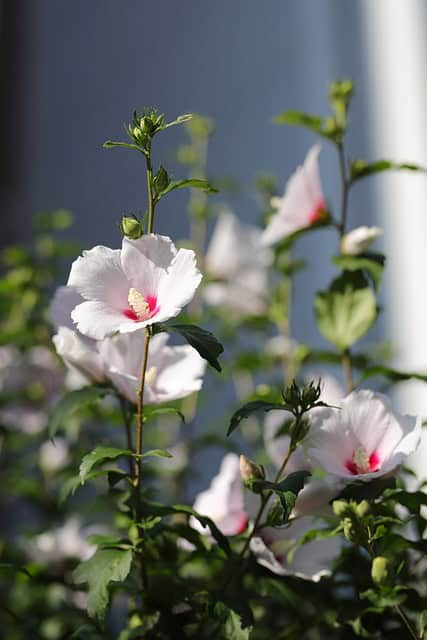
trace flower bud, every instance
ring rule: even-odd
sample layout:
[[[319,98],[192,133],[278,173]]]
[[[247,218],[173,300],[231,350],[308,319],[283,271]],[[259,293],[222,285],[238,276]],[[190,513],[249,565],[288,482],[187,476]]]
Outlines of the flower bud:
[[[357,505],[356,509],[356,513],[359,518],[363,518],[369,511],[370,509],[370,505],[368,501],[364,500]]]
[[[373,582],[379,585],[384,584],[389,576],[389,563],[388,559],[382,556],[378,556],[373,559],[371,569],[371,575]]]
[[[240,474],[243,482],[245,486],[251,487],[254,480],[263,479],[264,475],[260,467],[254,462],[242,454],[240,457]]]
[[[347,501],[345,500],[334,500],[332,504],[333,511],[336,516],[341,517],[345,515],[349,510],[349,505]]]
[[[141,224],[136,217],[132,216],[123,216],[120,224],[120,228],[124,236],[128,238],[133,240],[137,239],[142,236]]]
[[[377,238],[382,235],[383,231],[378,227],[373,227],[361,226],[344,235],[341,242],[341,253],[344,255],[356,256],[366,251]]]
[[[344,534],[347,540],[354,543],[359,543],[359,537],[357,534],[357,529],[351,517],[345,517],[343,520],[343,526]]]

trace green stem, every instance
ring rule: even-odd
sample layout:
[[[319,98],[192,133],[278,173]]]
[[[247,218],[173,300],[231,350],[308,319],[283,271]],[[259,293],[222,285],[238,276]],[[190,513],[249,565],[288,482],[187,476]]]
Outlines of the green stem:
[[[340,219],[337,227],[339,235],[340,247],[346,231],[348,211],[348,199],[351,182],[347,174],[345,154],[343,143],[341,142],[337,144],[339,161],[341,184],[341,202]],[[350,349],[348,348],[342,351],[341,358],[347,393],[351,393],[354,389],[354,385],[352,372],[351,357]]]
[[[398,614],[403,622],[409,633],[411,637],[415,640],[421,640],[423,639],[419,637],[416,632],[412,627],[411,623],[405,613],[403,609],[398,605],[396,605],[395,609]]]
[[[150,149],[146,155],[146,172],[147,184],[148,206],[148,216],[147,233],[153,233],[154,215],[154,201],[152,184],[153,174],[151,160]]]

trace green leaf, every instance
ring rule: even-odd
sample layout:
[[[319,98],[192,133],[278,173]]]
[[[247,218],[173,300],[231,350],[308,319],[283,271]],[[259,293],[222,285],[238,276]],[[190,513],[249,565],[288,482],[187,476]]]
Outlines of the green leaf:
[[[354,500],[358,502],[365,500],[374,500],[383,494],[386,489],[394,489],[396,482],[395,478],[380,478],[380,479],[372,481],[368,483],[364,482],[358,482],[347,485],[333,500]]]
[[[88,478],[91,471],[94,466],[106,460],[111,460],[122,456],[126,456],[128,457],[133,455],[132,451],[125,449],[120,449],[111,447],[99,446],[83,457],[80,467],[80,481],[82,485]]]
[[[332,257],[334,264],[344,271],[363,271],[366,275],[372,279],[375,289],[378,290],[380,285],[385,264],[385,256],[381,254],[370,253],[367,253],[356,256],[349,256],[345,255]]]
[[[247,403],[240,408],[232,415],[227,433],[227,436],[231,435],[240,424],[242,420],[248,417],[252,414],[260,411],[267,412],[273,410],[278,410],[289,411],[292,409],[288,405],[281,403],[269,402],[261,400],[255,400]]]
[[[103,144],[103,148],[109,149],[111,148],[120,147],[135,150],[142,152],[142,151],[137,145],[118,141],[114,141],[108,140]]]
[[[165,330],[169,333],[177,333],[183,337],[199,354],[203,358],[214,368],[220,372],[221,367],[218,361],[218,357],[224,350],[222,345],[212,333],[195,325],[189,324],[170,323],[166,324],[156,324],[153,331],[157,333]]]
[[[427,610],[424,610],[419,614],[417,627],[418,629],[418,633],[420,638],[423,638],[427,627]]]
[[[93,617],[104,618],[109,599],[108,592],[108,586],[110,582],[123,582],[130,572],[132,560],[132,551],[119,549],[99,549],[92,558],[80,564],[73,573],[74,582],[78,584],[84,583],[88,583],[88,591],[87,608],[89,616]]]
[[[377,307],[375,297],[362,271],[345,272],[333,281],[328,289],[317,293],[315,300],[314,310],[319,330],[323,337],[340,349],[344,350],[351,346],[363,336],[373,325],[377,316]]]
[[[389,170],[402,170],[427,172],[426,168],[410,163],[397,163],[387,160],[379,160],[371,162],[363,161],[365,160],[356,159],[351,162],[350,167],[350,179],[354,182],[362,178]]]
[[[164,130],[168,128],[176,125],[183,124],[191,120],[194,116],[194,114],[190,113],[189,114],[185,114],[178,116],[175,120],[165,124],[161,126],[159,130]]]
[[[276,124],[284,124],[292,126],[300,126],[308,129],[318,134],[323,135],[323,119],[321,116],[313,115],[293,110],[288,110],[274,117],[273,120]]]
[[[212,187],[208,181],[203,179],[183,179],[185,180],[174,181],[170,181],[168,185],[159,193],[159,197],[163,197],[171,192],[176,189],[187,188],[194,188],[199,189],[207,193],[218,193],[218,189]]]
[[[168,506],[153,502],[146,502],[143,503],[142,507],[144,515],[151,516],[164,516],[176,514],[185,514],[190,515],[197,519],[203,527],[208,527],[210,530],[213,537],[216,541],[218,545],[227,555],[231,555],[231,549],[228,540],[221,532],[212,520],[208,517],[200,514],[190,507],[186,505],[176,505]]]
[[[373,377],[382,376],[395,383],[412,379],[415,379],[423,382],[427,382],[427,374],[423,374],[412,372],[404,372],[380,365],[376,366],[370,367],[363,371],[360,381],[362,382]]]
[[[172,458],[173,456],[171,453],[166,450],[160,449],[154,449],[146,452],[141,455],[141,458],[153,457]]]
[[[299,493],[304,487],[306,479],[312,474],[307,471],[296,471],[287,476],[279,482],[272,482],[264,480],[257,480],[252,483],[255,490],[265,490],[274,492],[279,498],[283,511],[283,524],[287,522],[296,502]]]
[[[54,409],[50,417],[49,426],[49,437],[53,438],[66,419],[76,411],[81,408],[88,406],[92,404],[109,393],[109,389],[104,387],[90,386],[72,391],[63,396]]]
[[[214,617],[221,621],[221,635],[219,637],[229,640],[249,640],[251,635],[252,627],[243,628],[241,617],[234,611],[221,602],[217,602],[214,607]]]
[[[146,408],[144,412],[144,417],[147,421],[153,417],[156,417],[166,415],[176,415],[181,419],[184,424],[185,422],[185,416],[181,411],[174,407],[161,407],[154,409]]]

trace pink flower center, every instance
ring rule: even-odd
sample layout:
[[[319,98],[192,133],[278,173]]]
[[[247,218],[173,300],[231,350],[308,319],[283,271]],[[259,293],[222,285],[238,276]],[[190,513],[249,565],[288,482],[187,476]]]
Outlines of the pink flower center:
[[[309,224],[311,225],[317,223],[321,221],[326,217],[326,211],[327,213],[325,201],[321,200],[315,207],[309,216]]]
[[[246,529],[248,521],[248,517],[244,514],[239,521],[237,525],[236,530],[234,535],[238,535],[244,532]]]
[[[356,475],[377,472],[380,467],[380,459],[378,453],[375,451],[369,455],[363,447],[358,447],[352,452],[352,457],[345,462],[345,467],[351,474]]]
[[[133,288],[129,289],[128,299],[129,307],[122,312],[128,318],[136,322],[147,320],[157,313],[159,309],[157,302],[157,296],[149,294],[144,297],[140,292]]]

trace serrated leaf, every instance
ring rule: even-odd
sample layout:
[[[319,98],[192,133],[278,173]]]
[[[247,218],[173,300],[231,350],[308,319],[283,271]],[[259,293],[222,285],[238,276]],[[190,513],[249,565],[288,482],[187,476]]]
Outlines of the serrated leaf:
[[[220,372],[221,367],[218,361],[218,357],[224,350],[222,345],[212,333],[197,326],[192,324],[164,323],[155,325],[154,330],[155,333],[166,331],[169,333],[177,333],[183,337],[199,354],[203,358],[214,368]]]
[[[341,350],[349,348],[363,336],[373,325],[377,316],[377,308],[375,296],[362,271],[345,272],[333,281],[328,289],[317,293],[315,300],[314,310],[319,330],[323,337]]]
[[[110,582],[123,582],[130,572],[132,561],[132,551],[119,549],[99,549],[92,558],[80,564],[73,573],[73,579],[76,584],[88,583],[88,588],[87,609],[89,616],[93,617],[104,618],[109,599],[108,592],[108,586]]]
[[[103,387],[89,386],[83,388],[68,392],[58,403],[53,410],[49,422],[49,435],[52,440],[64,421],[71,415],[79,409],[90,405],[109,393],[109,389]]]
[[[282,403],[269,402],[261,400],[255,400],[247,403],[240,408],[232,415],[227,433],[227,436],[231,435],[240,424],[242,420],[257,412],[267,412],[273,410],[291,411],[291,407]]]
[[[265,480],[257,480],[253,482],[254,489],[259,490],[270,491],[276,494],[280,501],[283,511],[283,524],[287,522],[296,502],[299,493],[304,487],[306,479],[311,476],[310,472],[301,470],[291,473],[279,482],[272,482]]]
[[[369,162],[357,159],[352,161],[350,165],[350,177],[353,182],[365,177],[390,170],[401,170],[427,172],[426,168],[420,166],[412,163],[397,163],[387,160],[380,160]]]
[[[87,479],[93,467],[98,464],[107,460],[111,460],[123,456],[132,456],[133,452],[127,449],[121,449],[110,447],[99,446],[97,447],[83,458],[79,469],[80,481],[83,484]]]
[[[376,290],[378,290],[380,285],[385,264],[385,256],[381,254],[370,253],[366,253],[356,256],[349,256],[345,255],[332,257],[334,264],[344,271],[364,271],[368,277],[372,278],[373,284]]]
[[[214,607],[213,613],[215,618],[221,622],[221,637],[228,640],[249,640],[251,635],[252,627],[243,628],[241,617],[234,611],[221,602],[217,602]]]
[[[207,193],[218,193],[218,189],[212,187],[208,181],[203,179],[185,179],[177,181],[171,180],[167,186],[159,193],[159,197],[163,197],[176,189],[187,188],[192,188],[199,189]]]

